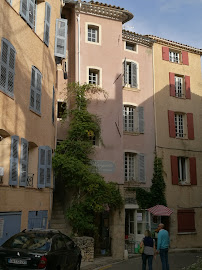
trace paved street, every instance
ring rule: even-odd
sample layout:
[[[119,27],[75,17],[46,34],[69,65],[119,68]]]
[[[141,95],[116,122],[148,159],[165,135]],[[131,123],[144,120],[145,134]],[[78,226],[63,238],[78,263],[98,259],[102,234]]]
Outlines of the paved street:
[[[202,257],[202,252],[193,253],[191,252],[178,252],[176,253],[171,253],[169,254],[169,258],[170,270],[179,270],[190,265],[198,260],[199,257]],[[104,266],[96,269],[103,270],[107,269],[112,270],[141,270],[141,257],[137,257],[128,260],[124,262],[118,263],[111,265]],[[161,265],[160,258],[161,257],[157,256],[156,260],[153,261],[153,270],[162,270]]]

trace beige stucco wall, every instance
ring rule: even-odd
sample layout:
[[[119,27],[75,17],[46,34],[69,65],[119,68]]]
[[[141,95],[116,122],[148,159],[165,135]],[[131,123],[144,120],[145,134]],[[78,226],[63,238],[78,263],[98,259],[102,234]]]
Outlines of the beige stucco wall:
[[[43,41],[45,10],[45,1],[41,2],[37,5],[37,9],[36,32],[29,27],[19,14],[20,4],[20,0],[14,1],[12,7],[5,1],[1,1],[0,6],[0,11],[1,15],[0,20],[0,38],[6,38],[14,47],[16,51],[14,87],[14,99],[0,91],[0,109],[3,113],[0,116],[0,135],[6,132],[8,136],[18,135],[19,139],[24,138],[30,143],[29,158],[29,164],[28,173],[34,173],[34,179],[33,188],[15,187],[10,187],[8,184],[10,164],[10,158],[11,138],[9,137],[3,139],[0,143],[0,167],[4,167],[3,185],[0,185],[0,212],[18,211],[22,211],[21,229],[27,228],[28,211],[48,210],[50,219],[52,200],[52,188],[48,188],[40,190],[37,189],[38,163],[38,147],[47,145],[53,149],[55,148],[55,136],[56,122],[52,124],[52,114],[53,84],[55,87],[56,75],[56,67],[54,54],[55,36],[55,26],[56,18],[60,18],[60,0],[52,0],[48,1],[51,6],[50,39],[48,48]],[[41,115],[36,114],[29,109],[30,99],[30,94],[31,74],[32,66],[37,67],[42,75],[41,111]],[[18,163],[18,173],[20,168]]]
[[[201,185],[202,170],[200,165],[202,160],[201,135],[202,131],[201,116],[201,97],[202,89],[200,56],[194,53],[188,52],[189,60],[189,65],[178,64],[163,60],[162,59],[162,45],[158,43],[154,44],[155,88],[156,129],[157,141],[157,155],[163,158],[164,174],[164,179],[166,183],[166,196],[168,207],[172,208],[175,212],[171,215],[170,222],[171,247],[183,248],[197,247],[201,246],[201,229],[200,222],[202,213],[201,202],[202,204],[201,195],[202,192]],[[172,180],[170,158],[171,155],[177,156],[196,157],[197,181],[197,186],[184,186],[172,185]],[[177,111],[187,113],[193,113],[194,119],[194,140],[171,138],[169,136],[168,114],[168,110]],[[169,81],[169,72],[190,76],[191,94],[191,99],[181,99],[170,96]],[[195,211],[195,218],[196,234],[178,234],[177,213],[177,209],[185,209],[188,208],[193,208]]]

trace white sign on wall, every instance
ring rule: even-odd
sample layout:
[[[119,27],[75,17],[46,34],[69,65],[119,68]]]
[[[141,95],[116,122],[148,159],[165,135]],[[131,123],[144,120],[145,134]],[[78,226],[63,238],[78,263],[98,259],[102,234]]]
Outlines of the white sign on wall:
[[[95,167],[97,168],[98,172],[103,173],[114,173],[115,171],[115,164],[113,162],[104,160],[95,160],[92,162]]]

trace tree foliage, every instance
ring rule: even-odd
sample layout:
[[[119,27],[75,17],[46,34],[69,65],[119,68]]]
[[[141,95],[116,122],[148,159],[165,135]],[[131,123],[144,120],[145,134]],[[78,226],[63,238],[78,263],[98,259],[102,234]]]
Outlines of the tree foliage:
[[[56,178],[62,180],[66,189],[73,190],[75,195],[71,205],[67,212],[68,219],[71,223],[73,230],[73,232],[79,235],[90,235],[97,230],[95,222],[95,218],[98,213],[102,213],[107,208],[112,210],[121,206],[123,202],[118,188],[116,184],[111,182],[106,183],[104,179],[97,171],[91,159],[94,152],[94,148],[91,140],[89,134],[95,134],[101,140],[100,120],[98,116],[92,114],[87,110],[88,104],[93,96],[101,94],[105,96],[104,90],[87,84],[81,85],[74,83],[67,86],[68,99],[73,101],[73,105],[69,111],[64,113],[63,118],[65,119],[68,114],[70,121],[67,137],[57,148],[53,160],[53,166]]]

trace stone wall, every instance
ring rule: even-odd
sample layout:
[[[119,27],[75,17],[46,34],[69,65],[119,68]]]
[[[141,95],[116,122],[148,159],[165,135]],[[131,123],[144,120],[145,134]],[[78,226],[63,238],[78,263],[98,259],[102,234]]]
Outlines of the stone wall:
[[[91,262],[95,261],[94,260],[94,239],[92,237],[88,237],[82,236],[84,237],[76,237],[73,239],[75,243],[81,250],[82,257],[82,261]]]

